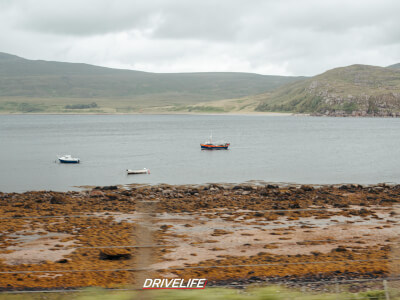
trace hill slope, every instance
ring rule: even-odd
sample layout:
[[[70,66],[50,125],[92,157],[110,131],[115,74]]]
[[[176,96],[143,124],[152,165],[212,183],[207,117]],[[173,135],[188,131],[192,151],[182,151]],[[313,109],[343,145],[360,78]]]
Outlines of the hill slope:
[[[338,68],[330,70],[322,74],[307,79],[282,86],[271,93],[264,94],[262,97],[258,97],[262,101],[255,110],[262,111],[281,111],[330,115],[338,116],[345,115],[377,115],[381,116],[392,115],[400,115],[400,72],[394,69],[364,65],[354,65],[350,66]]]
[[[64,103],[76,103],[75,99],[85,103],[100,99],[100,103],[106,103],[122,101],[126,105],[130,104],[140,106],[187,104],[193,104],[198,102],[241,97],[265,92],[296,79],[296,77],[272,76],[247,73],[168,73],[152,73],[128,70],[113,69],[85,64],[27,60],[10,54],[0,53],[0,98],[7,99],[12,102],[16,99],[21,99],[28,102],[32,99],[45,99],[42,103],[51,103],[47,99],[73,99]]]
[[[394,64],[387,67],[387,68],[396,69],[400,69],[400,63],[396,63],[398,64]]]

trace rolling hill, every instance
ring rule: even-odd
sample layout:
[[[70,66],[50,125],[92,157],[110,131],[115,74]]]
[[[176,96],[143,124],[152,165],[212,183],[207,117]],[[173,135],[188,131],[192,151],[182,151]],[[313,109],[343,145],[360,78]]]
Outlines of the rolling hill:
[[[24,59],[17,56],[4,53],[0,53],[0,111],[19,112],[63,112],[83,110],[98,112],[127,112],[138,111],[147,107],[173,107],[177,105],[185,105],[217,100],[235,98],[267,92],[286,83],[294,81],[297,77],[274,76],[245,73],[213,72],[205,73],[153,73],[129,70],[114,69],[79,63],[71,63]]]
[[[400,63],[396,63],[398,64],[394,64],[387,67],[387,68],[396,69],[400,69]]]
[[[273,111],[286,112],[309,113],[317,115],[345,116],[349,115],[356,116],[400,116],[400,71],[392,66],[388,68],[365,65],[353,65],[345,67],[336,68],[319,75],[299,81],[287,84],[278,88],[274,91],[256,97],[260,102],[256,109],[258,111]]]
[[[73,113],[121,113],[144,112],[154,113],[173,112],[223,113],[230,112],[280,112],[309,113],[315,115],[344,116],[400,116],[400,64],[395,64],[385,68],[366,65],[354,65],[333,69],[311,78],[262,75],[247,73],[221,72],[193,73],[156,73],[108,68],[80,63],[71,63],[26,59],[10,54],[0,53],[0,113],[28,112]]]

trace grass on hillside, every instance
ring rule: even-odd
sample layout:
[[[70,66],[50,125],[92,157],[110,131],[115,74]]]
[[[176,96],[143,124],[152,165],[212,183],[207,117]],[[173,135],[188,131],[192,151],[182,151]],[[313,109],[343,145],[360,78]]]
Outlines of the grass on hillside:
[[[323,112],[327,110],[342,110],[349,113],[360,108],[360,105],[370,111],[376,110],[371,103],[365,103],[368,96],[370,100],[383,95],[389,95],[393,93],[400,93],[400,72],[392,69],[372,66],[360,65],[354,65],[352,66],[333,69],[314,77],[288,84],[277,89],[275,91],[258,96],[261,102],[256,109],[258,111],[264,111],[297,112],[301,113],[316,112]],[[335,104],[325,102],[325,97],[332,98],[343,99]],[[396,107],[398,103],[391,103]]]
[[[158,99],[165,101],[171,100],[188,105],[194,103],[246,96],[265,92],[297,79],[296,77],[253,74],[255,73],[225,72],[160,73],[156,73],[107,68],[79,63],[71,63],[37,60],[30,60],[0,52],[0,97],[51,98],[55,99],[72,98],[99,99],[129,99],[133,100]]]
[[[131,99],[92,99],[70,98],[55,99],[53,98],[0,98],[0,113],[6,114],[11,113],[67,113],[81,114],[90,113],[139,113],[156,108],[163,107],[165,104],[157,99],[135,99],[134,101]],[[179,105],[179,103],[175,104],[172,100],[170,105]],[[96,106],[93,105],[95,102]]]
[[[43,113],[68,114],[115,113],[206,113],[253,112],[255,108],[258,104],[257,100],[245,98],[220,100],[195,103],[188,105],[189,101],[180,101],[172,97],[166,101],[155,98],[155,99],[144,97],[136,99],[92,99],[70,98],[55,99],[53,98],[0,98],[0,114],[17,113]]]
[[[179,290],[169,291],[165,290],[153,291],[110,291],[98,289],[92,289],[82,292],[50,293],[42,293],[4,294],[0,295],[0,300],[37,300],[41,299],[54,300],[65,300],[69,299],[84,300],[120,300],[143,299],[143,298],[157,300],[188,300],[192,299],[197,300],[283,300],[291,299],[302,300],[350,300],[354,299],[377,300],[385,300],[385,292],[381,290],[377,290],[357,293],[342,293],[338,294],[330,293],[303,293],[278,287],[271,287],[267,288],[263,288],[242,290],[214,288],[207,288],[204,290]],[[392,291],[390,300],[400,300]]]

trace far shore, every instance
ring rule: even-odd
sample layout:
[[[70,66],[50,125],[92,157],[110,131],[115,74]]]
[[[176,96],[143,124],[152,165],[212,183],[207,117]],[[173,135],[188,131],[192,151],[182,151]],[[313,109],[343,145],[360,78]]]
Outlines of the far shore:
[[[207,113],[185,112],[144,112],[122,113],[109,113],[103,112],[105,113],[95,112],[73,112],[69,113],[51,112],[26,113],[17,112],[0,112],[0,115],[211,115],[220,116],[224,115],[239,116],[310,116],[310,114],[295,113],[273,112],[237,112],[215,113]]]

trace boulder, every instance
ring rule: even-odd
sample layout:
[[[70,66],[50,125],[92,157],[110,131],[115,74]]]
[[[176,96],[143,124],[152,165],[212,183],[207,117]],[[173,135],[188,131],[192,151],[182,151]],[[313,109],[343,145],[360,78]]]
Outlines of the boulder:
[[[90,197],[103,197],[104,195],[105,194],[101,191],[96,189],[97,190],[92,190],[90,193]]]
[[[173,191],[171,189],[167,189],[162,191],[162,195],[165,196],[170,195]]]
[[[64,204],[65,202],[65,200],[63,196],[57,194],[52,196],[51,195],[50,202],[52,204]]]
[[[306,191],[313,191],[314,189],[315,188],[309,185],[302,185],[300,188],[301,190]]]
[[[117,190],[118,188],[118,186],[105,186],[100,189],[104,190]]]
[[[100,252],[100,259],[105,260],[126,260],[131,258],[132,256],[130,249],[120,248],[105,248],[107,249],[102,249]]]

